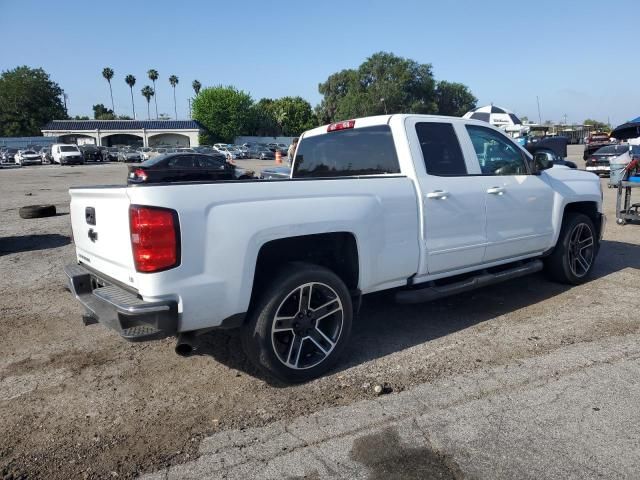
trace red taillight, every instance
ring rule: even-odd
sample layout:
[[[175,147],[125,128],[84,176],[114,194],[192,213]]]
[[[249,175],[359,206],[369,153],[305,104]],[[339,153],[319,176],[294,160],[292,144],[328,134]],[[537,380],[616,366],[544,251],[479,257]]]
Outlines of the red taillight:
[[[139,168],[134,171],[134,176],[139,179],[143,181],[146,181],[147,179],[148,178],[146,173],[145,170]]]
[[[133,254],[136,271],[145,273],[156,272],[172,268],[178,265],[180,261],[179,222],[175,211],[168,209],[154,207],[130,206],[130,231]]]
[[[327,128],[327,132],[331,132],[348,129],[351,129],[355,127],[355,120],[347,120],[349,121],[344,121],[330,124]]]

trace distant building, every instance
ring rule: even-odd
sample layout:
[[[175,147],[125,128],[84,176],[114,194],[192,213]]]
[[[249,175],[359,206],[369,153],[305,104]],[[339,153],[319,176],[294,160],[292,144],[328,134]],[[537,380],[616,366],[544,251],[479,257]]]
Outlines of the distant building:
[[[199,136],[202,126],[194,120],[52,120],[42,130],[43,135],[47,137],[57,137],[61,143],[92,144],[103,146],[127,145],[134,146],[155,146],[162,145],[190,147],[199,145]]]

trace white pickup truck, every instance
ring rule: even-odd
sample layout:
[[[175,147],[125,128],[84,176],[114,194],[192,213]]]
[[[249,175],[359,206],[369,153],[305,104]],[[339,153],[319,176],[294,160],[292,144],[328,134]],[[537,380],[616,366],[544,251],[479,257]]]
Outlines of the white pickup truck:
[[[197,334],[216,328],[241,328],[244,347],[249,358],[269,374],[287,382],[304,381],[322,374],[334,363],[348,342],[353,316],[364,294],[394,288],[398,302],[422,302],[546,269],[551,279],[571,284],[585,282],[594,264],[604,227],[600,180],[592,173],[546,164],[546,157],[535,159],[500,131],[483,122],[446,117],[418,115],[386,115],[346,121],[306,131],[300,138],[290,179],[206,182],[72,188],[70,210],[78,263],[66,267],[72,292],[85,307],[84,324],[100,322],[117,330],[127,340],[144,340],[177,334],[176,352],[188,355],[197,345]]]

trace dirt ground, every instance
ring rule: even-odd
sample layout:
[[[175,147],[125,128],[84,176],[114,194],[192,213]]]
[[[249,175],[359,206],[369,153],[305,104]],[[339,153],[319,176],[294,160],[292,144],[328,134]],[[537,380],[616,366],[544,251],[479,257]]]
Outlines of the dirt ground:
[[[173,339],[141,344],[129,343],[100,325],[85,327],[80,322],[81,307],[64,287],[63,265],[75,260],[69,231],[68,186],[122,183],[125,174],[123,165],[89,165],[81,167],[47,166],[0,170],[0,447],[0,471],[4,479],[31,478],[59,479],[129,477],[193,459],[201,438],[221,430],[257,426],[317,411],[329,406],[344,405],[372,396],[372,384],[385,381],[397,392],[428,381],[491,366],[516,364],[523,359],[552,351],[561,351],[566,345],[638,332],[640,328],[640,225],[617,226],[614,217],[614,191],[605,188],[605,207],[610,221],[591,282],[575,288],[554,284],[537,275],[423,305],[395,305],[388,293],[366,298],[344,359],[332,374],[304,385],[285,387],[269,383],[247,364],[234,334],[214,333],[207,335],[198,355],[185,359],[175,355]],[[55,203],[59,213],[55,218],[20,220],[17,210],[21,205]],[[572,149],[573,158],[579,157],[579,147]]]

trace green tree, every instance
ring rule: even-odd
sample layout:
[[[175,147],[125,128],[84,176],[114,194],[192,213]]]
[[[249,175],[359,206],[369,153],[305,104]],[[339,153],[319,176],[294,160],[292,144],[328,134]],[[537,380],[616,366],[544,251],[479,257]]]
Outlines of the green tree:
[[[249,133],[258,136],[277,136],[279,133],[279,128],[273,110],[274,99],[263,98],[253,105],[251,111],[251,119],[252,121]]]
[[[593,127],[594,129],[598,131],[607,132],[607,133],[611,131],[611,128],[609,124],[592,119],[586,119],[583,123],[584,125],[588,125]]]
[[[177,107],[175,89],[179,81],[178,77],[174,75],[172,75],[168,78],[170,83],[173,88],[174,106],[175,119],[177,120],[178,116],[177,115]]]
[[[150,102],[151,98],[155,95],[154,89],[150,86],[146,85],[141,89],[141,93],[144,98],[145,96],[146,102],[147,100],[148,114],[148,119],[150,119]]]
[[[33,69],[26,66],[22,66],[14,69],[5,71],[0,74],[0,136],[34,136],[41,135],[41,128],[48,122],[54,119],[63,119],[68,117],[61,99],[63,92],[59,85],[51,80],[48,74],[41,68]]]
[[[134,88],[136,82],[136,78],[132,75],[130,74],[125,77],[125,81],[126,83],[130,88],[132,104],[132,108],[133,116],[134,120],[136,118],[135,111],[135,107],[133,93],[133,86]]]
[[[465,85],[459,83],[444,81],[438,81],[436,88],[435,95],[437,107],[437,114],[460,117],[470,110],[476,107],[477,99]]]
[[[333,74],[323,83],[319,85],[319,91],[323,96],[320,108],[320,117],[333,121],[362,116],[390,113],[435,113],[437,109],[434,81],[431,64],[420,64],[412,60],[396,56],[392,53],[378,52],[367,59],[356,69],[349,69]]]
[[[111,102],[112,104],[112,111],[115,112],[115,110],[112,91],[111,79],[113,78],[114,74],[114,70],[108,67],[105,67],[102,72],[102,76],[107,80],[109,86]]]
[[[267,105],[271,115],[278,127],[277,135],[292,136],[297,136],[316,125],[315,117],[311,105],[305,99],[299,97],[284,97],[274,100]]]
[[[232,142],[236,136],[249,133],[253,124],[253,102],[249,94],[232,87],[217,86],[203,89],[193,101],[193,118],[201,123],[208,131],[204,139],[205,143],[224,142]]]
[[[91,119],[87,116],[76,115],[74,118],[74,120],[89,120]]]
[[[158,71],[154,69],[150,69],[147,73],[148,74],[148,78],[152,81],[153,85],[155,109],[156,115],[156,119],[158,118],[157,97],[155,94],[156,90],[156,86],[155,83],[157,79],[158,81],[159,75]]]
[[[192,87],[194,91],[196,96],[198,95],[200,91],[202,86],[200,82],[198,80],[194,80],[192,83]]]
[[[103,120],[110,120],[115,119],[115,116],[113,110],[107,108],[102,104],[93,105],[94,119]]]

